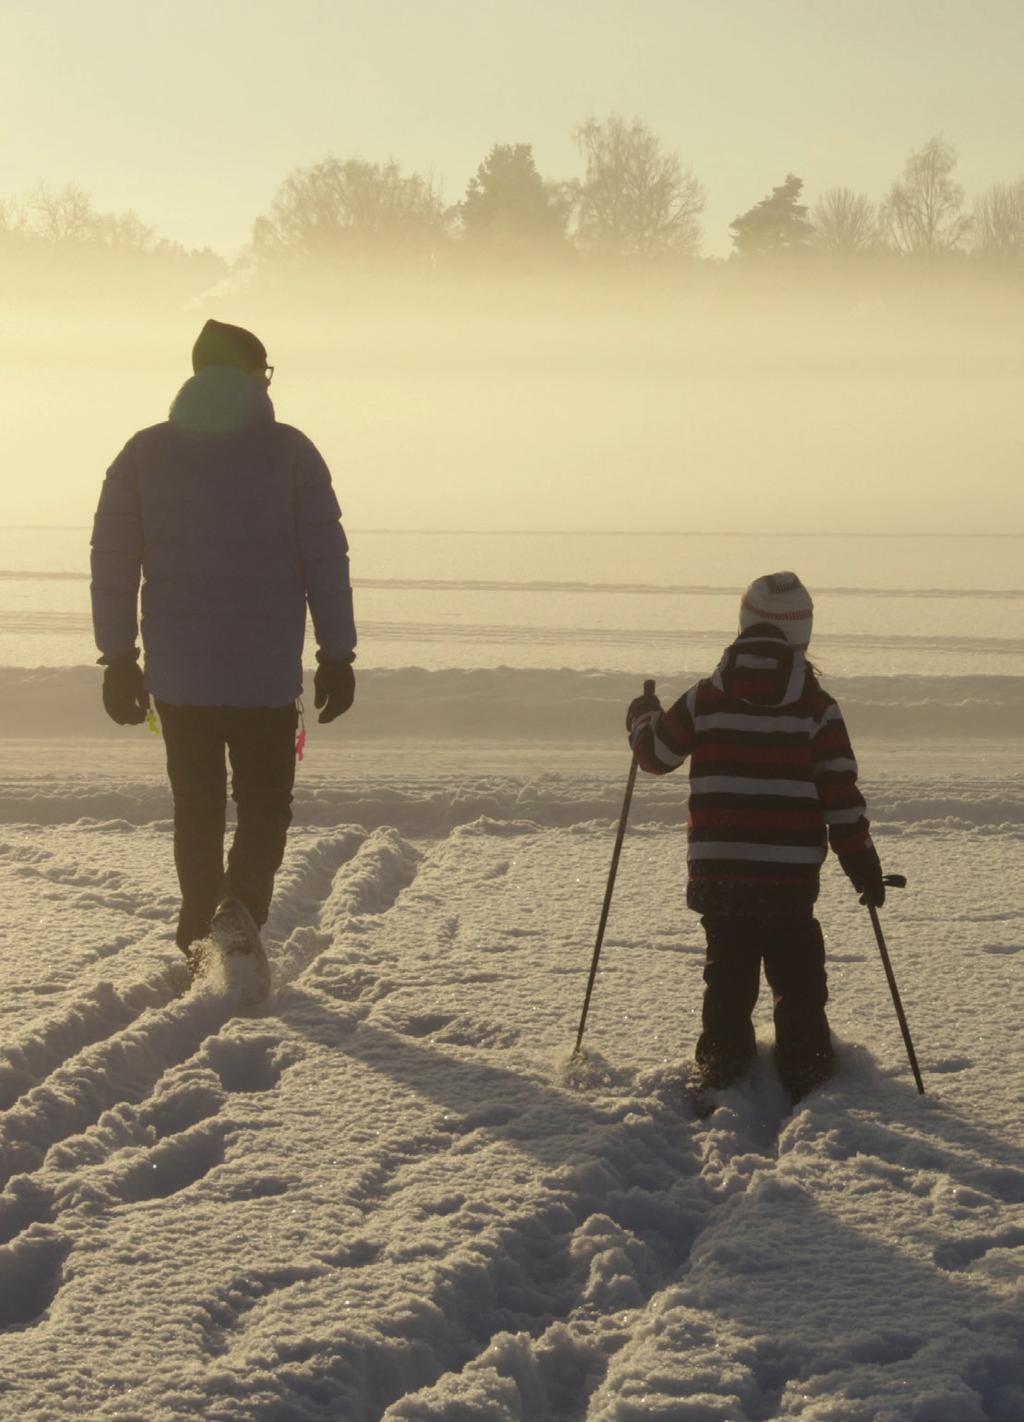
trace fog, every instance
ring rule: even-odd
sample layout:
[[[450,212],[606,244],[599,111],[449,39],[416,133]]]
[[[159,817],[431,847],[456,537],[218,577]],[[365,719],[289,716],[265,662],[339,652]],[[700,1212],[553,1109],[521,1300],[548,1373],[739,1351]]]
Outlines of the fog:
[[[0,400],[7,473],[0,496],[0,523],[88,524],[105,468],[134,430],[159,421],[190,370],[190,346],[207,315],[250,327],[263,339],[276,370],[271,392],[279,419],[301,426],[321,448],[332,469],[350,528],[1000,533],[1021,531],[1020,332],[1024,307],[1020,283],[967,269],[872,275],[823,271],[800,277],[768,267],[751,276],[726,263],[702,263],[687,274],[624,276],[613,269],[521,275],[376,276],[343,286],[234,277],[219,291],[169,294],[140,282],[71,283],[25,300],[9,288],[3,301]]]

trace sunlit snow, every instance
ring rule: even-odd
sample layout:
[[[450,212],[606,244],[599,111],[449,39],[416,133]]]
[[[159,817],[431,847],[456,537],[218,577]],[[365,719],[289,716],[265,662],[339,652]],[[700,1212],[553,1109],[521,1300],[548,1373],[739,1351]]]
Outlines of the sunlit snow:
[[[1,1413],[5,1418],[387,1422],[748,1422],[779,1417],[814,1422],[1005,1422],[1024,1415],[1020,1294],[1024,1209],[1019,1052],[1024,787],[979,756],[964,766],[864,773],[884,864],[912,880],[881,912],[929,1094],[916,1094],[866,913],[833,863],[822,898],[840,1068],[832,1081],[791,1113],[772,1068],[767,1006],[758,1007],[763,1046],[754,1074],[699,1120],[684,1087],[700,1004],[701,928],[683,906],[683,784],[639,784],[581,1062],[569,1063],[623,784],[622,755],[562,760],[550,747],[501,756],[314,754],[301,772],[296,823],[265,938],[277,981],[267,1012],[249,1017],[216,979],[188,992],[172,936],[169,806],[158,753],[8,742],[3,749],[0,1121]]]

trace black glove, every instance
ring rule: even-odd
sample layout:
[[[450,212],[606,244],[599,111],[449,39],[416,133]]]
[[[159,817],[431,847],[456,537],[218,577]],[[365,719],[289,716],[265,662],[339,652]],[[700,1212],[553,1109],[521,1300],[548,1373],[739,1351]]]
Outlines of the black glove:
[[[842,866],[861,897],[860,903],[881,907],[885,901],[885,891],[882,870],[877,852],[873,846],[848,856],[842,860]]]
[[[119,725],[137,725],[146,722],[150,704],[149,696],[145,689],[142,670],[138,664],[138,652],[100,660],[105,667],[102,689],[103,705],[108,716]]]
[[[626,715],[626,729],[630,733],[636,719],[643,714],[662,710],[661,702],[657,696],[652,694],[645,694],[636,698],[630,703]]]
[[[317,709],[324,707],[317,720],[321,723],[328,723],[349,710],[353,703],[355,691],[355,676],[351,661],[331,659],[318,652],[317,657],[318,664],[314,680],[314,705]]]

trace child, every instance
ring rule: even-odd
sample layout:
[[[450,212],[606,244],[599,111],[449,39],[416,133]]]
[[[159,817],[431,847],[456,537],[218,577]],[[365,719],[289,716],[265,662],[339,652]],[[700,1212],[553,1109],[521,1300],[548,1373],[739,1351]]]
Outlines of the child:
[[[796,574],[783,572],[756,579],[741,598],[738,638],[727,647],[713,675],[692,687],[666,713],[655,696],[640,696],[628,707],[627,727],[638,764],[651,774],[667,774],[690,757],[687,904],[701,915],[707,941],[702,1028],[695,1055],[703,1084],[713,1089],[730,1085],[750,1066],[756,1051],[751,1015],[758,994],[761,960],[774,997],[775,1051],[781,1079],[795,1102],[823,1081],[831,1069],[833,1052],[825,1007],[827,995],[823,936],[812,911],[829,842],[862,899],[879,907],[885,898],[882,873],[856,780],[857,768],[839,706],[822,688],[805,655],[812,627],[813,601]]]

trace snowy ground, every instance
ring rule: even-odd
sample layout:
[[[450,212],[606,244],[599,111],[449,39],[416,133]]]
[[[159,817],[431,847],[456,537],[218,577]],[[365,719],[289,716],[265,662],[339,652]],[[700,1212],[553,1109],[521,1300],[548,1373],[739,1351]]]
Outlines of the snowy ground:
[[[303,769],[296,824],[266,937],[279,985],[269,1013],[246,1019],[216,983],[186,994],[170,930],[175,904],[167,803],[156,750],[92,751],[21,743],[0,746],[0,1024],[0,1415],[5,1419],[211,1419],[215,1422],[504,1422],[762,1422],[1011,1422],[1024,1416],[1024,1156],[1021,1129],[1024,778],[1006,775],[1005,744],[963,765],[916,766],[898,754],[867,785],[884,863],[912,880],[882,913],[929,1095],[916,1095],[865,911],[833,866],[822,898],[841,1068],[832,1082],[790,1115],[765,1048],[750,1083],[723,1094],[712,1117],[695,1120],[679,1081],[696,1033],[702,959],[699,922],[683,908],[682,781],[639,784],[581,1069],[567,1070],[623,786],[622,757],[434,752],[322,754]]]

